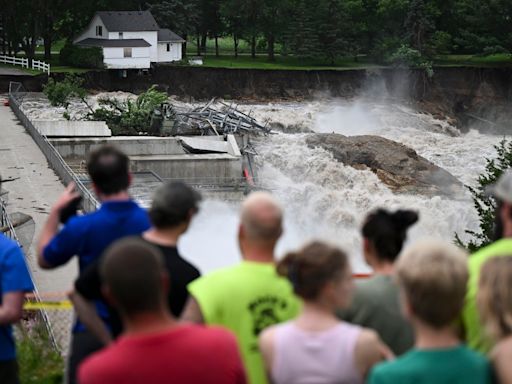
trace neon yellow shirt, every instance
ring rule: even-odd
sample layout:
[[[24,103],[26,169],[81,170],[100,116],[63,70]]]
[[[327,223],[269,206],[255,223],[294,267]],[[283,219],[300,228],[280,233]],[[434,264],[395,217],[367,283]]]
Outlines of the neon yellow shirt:
[[[213,272],[194,281],[188,285],[189,292],[198,301],[205,323],[225,326],[235,333],[244,362],[250,384],[266,384],[267,380],[261,355],[258,346],[258,336],[263,329],[271,325],[285,321],[297,316],[300,309],[300,301],[294,294],[290,283],[284,278],[278,275],[273,264],[242,261],[238,265]]]
[[[468,265],[469,271],[469,276],[468,287],[462,315],[466,334],[467,345],[472,348],[480,352],[485,353],[490,351],[492,344],[485,334],[484,326],[480,320],[479,312],[477,307],[476,298],[478,290],[480,271],[484,263],[488,260],[494,257],[512,255],[512,238],[505,238],[497,241],[481,249],[470,256]]]

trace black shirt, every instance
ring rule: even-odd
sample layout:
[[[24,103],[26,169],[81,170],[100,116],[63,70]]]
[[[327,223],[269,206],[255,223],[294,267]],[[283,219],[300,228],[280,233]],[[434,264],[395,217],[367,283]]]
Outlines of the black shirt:
[[[188,294],[187,285],[194,280],[201,276],[198,269],[180,256],[176,247],[155,244],[142,239],[151,245],[155,246],[161,250],[164,256],[164,260],[165,266],[169,274],[171,287],[168,298],[168,303],[172,314],[177,317],[181,315],[188,298]],[[84,297],[89,300],[94,300],[103,299],[101,289],[100,262],[98,261],[87,268],[78,278],[75,282],[75,290]],[[112,307],[108,306],[111,329],[113,336],[116,337],[122,332],[122,323],[116,310]]]

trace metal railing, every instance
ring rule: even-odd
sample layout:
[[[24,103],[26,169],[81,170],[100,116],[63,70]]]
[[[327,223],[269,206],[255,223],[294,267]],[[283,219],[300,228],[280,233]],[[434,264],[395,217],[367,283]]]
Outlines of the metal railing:
[[[89,212],[96,210],[99,204],[96,199],[67,164],[59,153],[46,137],[39,132],[21,109],[21,104],[25,91],[21,83],[11,82],[9,86],[9,104],[14,113],[43,153],[45,156],[50,166],[61,179],[63,184],[67,185],[71,182],[74,182],[83,199],[81,204],[84,211]]]
[[[0,224],[2,228],[2,232],[8,237],[16,242],[21,249],[22,245],[19,240],[17,236],[13,225],[8,213],[7,209],[7,205],[4,200],[0,196]],[[50,321],[47,312],[41,309],[38,313],[42,320],[48,333],[52,345],[55,350],[59,351],[60,349],[56,341],[55,335],[50,324]],[[33,292],[33,296],[37,302],[41,302],[41,298],[38,290],[36,285],[33,283],[34,288]],[[25,254],[24,261],[26,265],[32,282],[34,282],[31,270],[26,259],[26,254]]]
[[[15,65],[19,65],[23,68],[29,68],[29,58],[21,58],[10,56],[0,55],[0,63]],[[31,68],[35,70],[40,70],[46,72],[50,76],[50,68],[51,68],[50,64],[42,61],[36,60],[32,60]]]

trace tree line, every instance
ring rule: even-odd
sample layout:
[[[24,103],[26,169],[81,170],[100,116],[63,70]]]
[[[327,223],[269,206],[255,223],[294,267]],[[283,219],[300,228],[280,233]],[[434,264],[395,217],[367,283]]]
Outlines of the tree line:
[[[378,62],[387,60],[398,51],[413,52],[427,58],[439,54],[479,54],[508,53],[512,51],[512,1],[508,0],[163,0],[90,0],[86,1],[64,0],[0,0],[1,41],[3,51],[13,54],[23,50],[29,58],[34,57],[36,45],[42,42],[46,58],[50,59],[52,43],[59,39],[73,39],[87,24],[96,10],[151,10],[161,27],[169,28],[187,40],[195,42],[192,54],[205,53],[207,39],[215,40],[215,54],[219,55],[219,38],[229,36],[232,41],[232,52],[237,57],[241,40],[247,42],[252,57],[263,50],[272,61],[276,54],[318,58],[333,62],[339,57],[367,55]]]

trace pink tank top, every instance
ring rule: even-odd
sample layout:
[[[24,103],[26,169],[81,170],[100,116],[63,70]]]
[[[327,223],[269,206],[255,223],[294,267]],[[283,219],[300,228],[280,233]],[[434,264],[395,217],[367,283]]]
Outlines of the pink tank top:
[[[330,329],[320,332],[308,332],[300,329],[292,321],[276,326],[274,343],[275,347],[274,359],[272,367],[272,378],[274,384],[356,384],[363,383],[363,377],[356,367],[355,362],[355,350],[356,342],[361,331],[361,327],[342,322]]]

